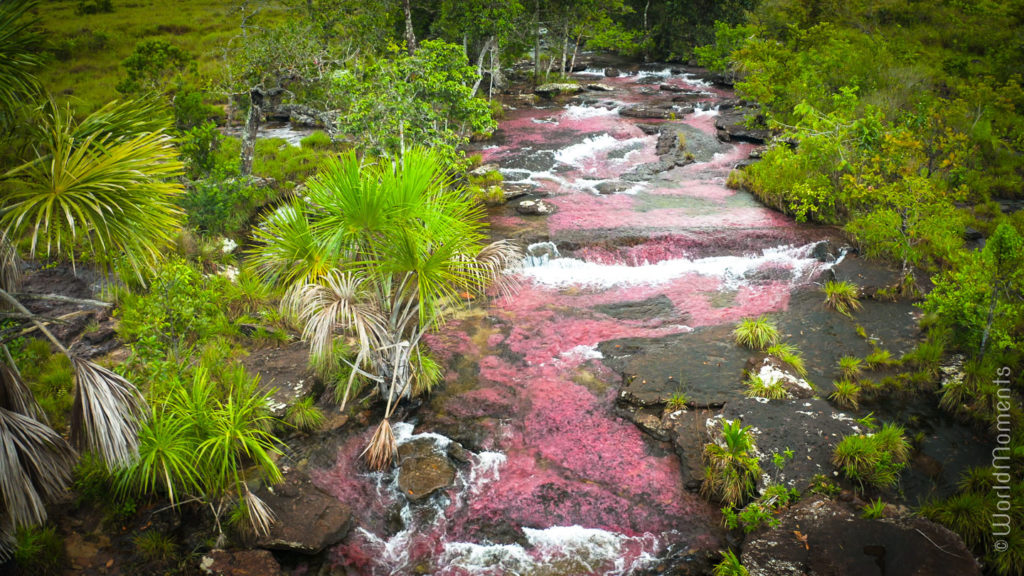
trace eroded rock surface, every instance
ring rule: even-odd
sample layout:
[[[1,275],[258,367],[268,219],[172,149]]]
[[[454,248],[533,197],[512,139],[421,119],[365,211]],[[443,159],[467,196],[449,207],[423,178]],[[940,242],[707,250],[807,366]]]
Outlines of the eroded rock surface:
[[[307,554],[315,554],[340,541],[346,536],[351,526],[351,510],[343,503],[314,486],[306,476],[297,472],[289,472],[284,481],[270,489],[262,488],[256,493],[274,512],[277,518],[268,535],[259,539],[257,545],[264,549],[283,550]]]
[[[426,498],[437,491],[452,486],[456,475],[456,470],[449,457],[447,447],[440,447],[434,438],[427,437],[414,439],[400,445],[398,455],[399,459],[398,484],[401,491],[410,501],[417,501]]]

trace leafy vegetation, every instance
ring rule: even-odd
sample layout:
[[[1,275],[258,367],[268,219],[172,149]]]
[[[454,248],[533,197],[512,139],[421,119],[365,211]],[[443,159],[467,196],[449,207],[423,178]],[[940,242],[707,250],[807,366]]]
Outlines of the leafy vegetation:
[[[701,488],[702,494],[716,498],[729,505],[736,506],[741,504],[754,492],[762,470],[755,455],[756,449],[750,426],[743,427],[739,420],[729,421],[722,420],[721,441],[704,445],[704,458],[707,464],[705,470],[705,478]]]
[[[807,370],[804,364],[803,359],[798,348],[793,345],[785,343],[778,343],[770,346],[765,350],[767,354],[776,358],[787,364],[793,368],[800,377],[807,377]]]
[[[894,486],[899,480],[900,471],[906,466],[910,451],[910,446],[904,435],[904,428],[894,424],[885,424],[875,434],[865,435],[852,435],[844,437],[837,446],[834,452],[832,461],[844,474],[848,478],[857,482],[861,487],[868,486],[887,488]]]
[[[763,350],[778,343],[781,336],[773,321],[766,316],[761,316],[757,318],[746,318],[741,321],[734,330],[733,335],[737,344],[756,350]]]
[[[750,374],[744,384],[746,388],[746,396],[753,398],[764,398],[772,400],[784,399],[789,394],[779,379],[774,379],[767,383],[759,374]]]
[[[822,290],[825,295],[825,303],[827,307],[849,317],[854,312],[860,309],[861,305],[858,300],[859,289],[855,284],[844,281],[829,280],[823,285]]]

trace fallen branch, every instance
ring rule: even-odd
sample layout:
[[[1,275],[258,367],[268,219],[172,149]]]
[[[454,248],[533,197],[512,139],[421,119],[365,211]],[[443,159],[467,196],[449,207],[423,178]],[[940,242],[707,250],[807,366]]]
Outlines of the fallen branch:
[[[15,298],[24,299],[46,300],[64,302],[83,305],[101,307],[113,307],[112,303],[91,299],[83,299],[70,297],[62,295],[54,294],[21,293],[12,294]]]

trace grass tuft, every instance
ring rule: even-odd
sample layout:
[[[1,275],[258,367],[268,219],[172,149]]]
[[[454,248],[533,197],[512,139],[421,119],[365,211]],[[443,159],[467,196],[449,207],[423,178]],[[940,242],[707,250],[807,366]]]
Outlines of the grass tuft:
[[[858,299],[859,289],[855,284],[844,281],[834,281],[830,280],[825,283],[822,289],[825,295],[825,305],[830,308],[844,315],[852,317],[852,313],[861,309],[861,305]]]
[[[774,323],[767,316],[761,316],[756,318],[746,318],[741,321],[734,330],[733,334],[736,343],[743,346],[756,350],[764,350],[769,347],[778,343],[781,337],[780,333]]]

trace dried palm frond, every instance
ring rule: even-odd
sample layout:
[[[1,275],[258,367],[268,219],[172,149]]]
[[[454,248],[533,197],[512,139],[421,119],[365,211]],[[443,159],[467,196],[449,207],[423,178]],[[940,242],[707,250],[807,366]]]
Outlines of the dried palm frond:
[[[141,421],[145,419],[148,411],[145,401],[134,385],[115,373],[94,363],[72,357],[76,378],[76,392],[71,421],[72,442],[81,450],[93,451],[111,468],[117,468],[132,462],[138,455],[138,434]]]
[[[71,472],[76,460],[75,452],[62,437],[49,427],[29,417],[4,409],[0,409],[0,504],[14,526],[41,525],[47,518],[45,502],[55,500],[62,496],[71,478]]]
[[[476,256],[476,260],[485,275],[485,279],[494,284],[500,295],[509,299],[518,288],[520,281],[519,273],[523,266],[524,253],[518,245],[508,240],[500,240],[483,247]]]
[[[361,455],[366,457],[367,465],[374,470],[382,470],[389,466],[393,461],[397,453],[397,443],[388,419],[384,418],[380,423],[372,437],[368,445]]]
[[[0,407],[29,417],[48,425],[48,420],[45,413],[39,405],[31,391],[21,377],[6,346],[0,344]]]
[[[271,525],[276,521],[276,516],[272,509],[261,499],[253,493],[246,487],[243,499],[246,508],[247,516],[253,529],[258,535],[265,536],[269,534]]]
[[[7,562],[11,557],[17,544],[14,534],[15,531],[13,527],[8,525],[0,525],[0,563]]]
[[[298,312],[298,316],[305,326],[302,338],[310,340],[311,354],[329,361],[332,357],[335,328],[354,330],[359,339],[361,349],[366,349],[379,339],[383,322],[374,308],[365,301],[365,292],[362,287],[365,278],[357,274],[332,271],[321,280],[322,284],[308,284],[288,294],[294,302],[288,305]]]
[[[21,277],[20,259],[12,244],[5,233],[0,230],[0,289],[10,292],[15,291],[20,287],[22,276]],[[6,307],[4,303],[0,301],[0,310]]]

